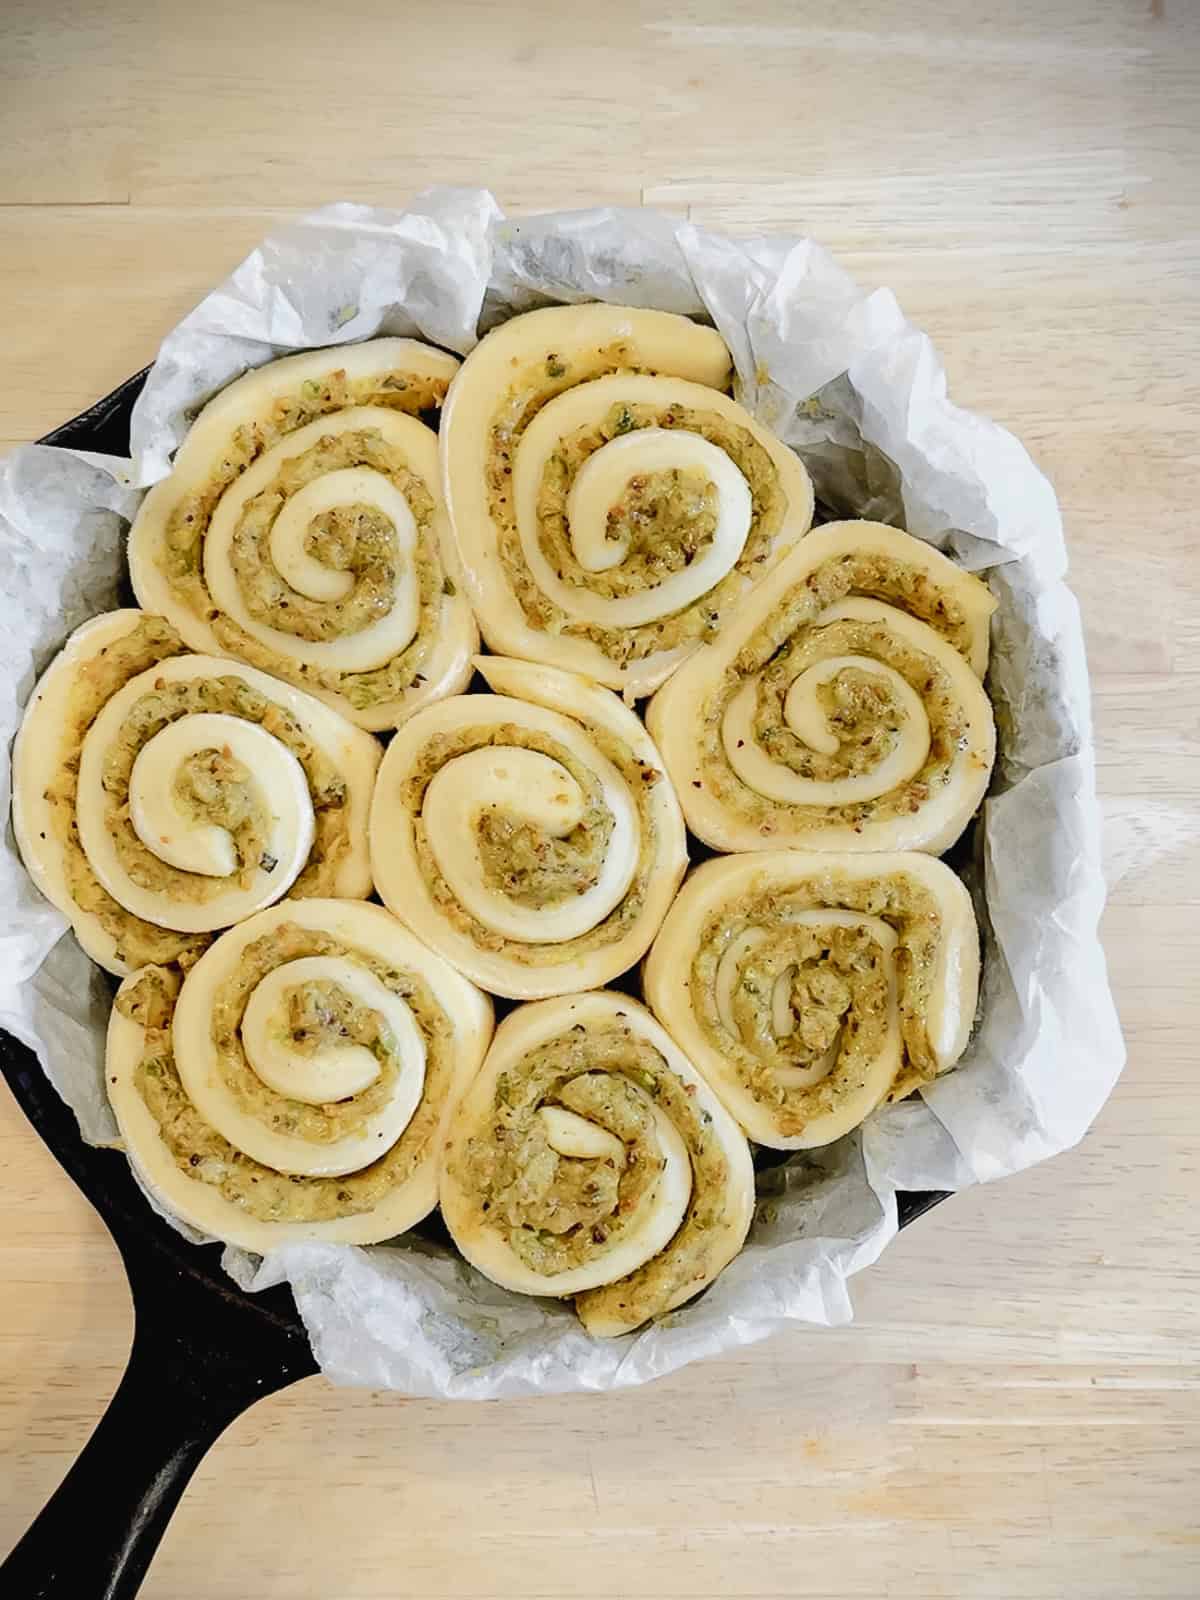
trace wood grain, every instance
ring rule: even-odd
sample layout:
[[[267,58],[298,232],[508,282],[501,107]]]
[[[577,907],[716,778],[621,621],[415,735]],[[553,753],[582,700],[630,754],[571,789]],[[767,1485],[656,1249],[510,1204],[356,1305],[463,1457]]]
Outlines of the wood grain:
[[[339,197],[395,204],[431,182],[488,183],[509,211],[592,203],[655,204],[714,228],[812,231],[866,282],[889,285],[944,354],[954,397],[1017,430],[1060,490],[1090,649],[1112,899],[1104,929],[1131,1065],[1096,1128],[1077,1151],[1001,1186],[960,1196],[906,1234],[856,1285],[857,1322],[846,1330],[798,1332],[635,1393],[456,1408],[333,1389],[318,1379],[263,1403],[231,1429],[198,1473],[145,1587],[152,1600],[388,1600],[487,1596],[891,1597],[895,1600],[1189,1600],[1200,1592],[1200,1130],[1196,1073],[1200,996],[1200,10],[1188,0],[908,0],[834,8],[807,3],[617,0],[605,7],[373,0],[343,9],[291,1],[4,0],[0,19],[0,448],[39,435],[152,358],[158,339],[282,214]],[[0,1103],[0,1549],[12,1542],[61,1475],[116,1383],[131,1331],[116,1250],[6,1095]]]

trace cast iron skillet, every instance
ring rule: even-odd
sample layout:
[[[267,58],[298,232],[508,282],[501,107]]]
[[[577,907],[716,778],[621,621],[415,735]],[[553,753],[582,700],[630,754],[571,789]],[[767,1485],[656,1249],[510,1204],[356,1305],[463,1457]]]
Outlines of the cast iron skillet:
[[[251,1296],[242,1292],[222,1272],[217,1248],[191,1246],[149,1207],[121,1154],[84,1145],[72,1113],[58,1096],[29,1050],[0,1031],[0,1067],[15,1097],[51,1151],[103,1218],[118,1247],[128,1275],[135,1312],[134,1336],[126,1372],[99,1424],[56,1493],[0,1569],[0,1595],[6,1600],[124,1600],[136,1594],[175,1506],[202,1456],[230,1422],[259,1399],[319,1370],[288,1289],[282,1287]],[[129,413],[146,377],[143,371],[41,442],[125,456],[129,450]],[[905,1226],[946,1196],[933,1192],[899,1195],[899,1225]]]

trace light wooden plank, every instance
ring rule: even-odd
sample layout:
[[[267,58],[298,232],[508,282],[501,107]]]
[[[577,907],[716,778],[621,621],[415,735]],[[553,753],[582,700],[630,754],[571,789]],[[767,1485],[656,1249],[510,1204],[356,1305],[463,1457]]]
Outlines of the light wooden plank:
[[[735,12],[713,0],[591,8],[367,0],[344,14],[284,0],[187,6],[180,0],[7,0],[0,17],[0,448],[38,436],[150,360],[162,334],[278,220],[337,197],[397,205],[431,182],[488,183],[508,209],[647,201],[713,229],[816,232],[869,285],[887,285],[943,353],[954,397],[1016,430],[1058,487],[1088,635],[1112,902],[1103,924],[1131,1065],[1088,1139],[1059,1161],[951,1201],[907,1231],[854,1287],[858,1321],[842,1330],[800,1330],[633,1393],[454,1408],[306,1383],[262,1403],[233,1427],[199,1470],[143,1592],[152,1600],[389,1600],[596,1596],[833,1600],[1192,1600],[1200,1590],[1195,1481],[1200,1462],[1200,1143],[1195,1074],[1200,1021],[1200,224],[1200,10],[1182,0],[998,0],[867,0],[849,11],[763,0]],[[119,1377],[132,1323],[114,1246],[4,1092],[0,1096],[0,1550],[15,1539],[71,1461]]]

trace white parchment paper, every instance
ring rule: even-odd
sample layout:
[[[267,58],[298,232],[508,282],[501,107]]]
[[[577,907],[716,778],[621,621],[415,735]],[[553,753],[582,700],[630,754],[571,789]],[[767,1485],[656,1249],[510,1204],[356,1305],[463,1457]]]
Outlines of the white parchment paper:
[[[1078,609],[1063,580],[1067,562],[1055,496],[1020,444],[1001,428],[950,403],[937,353],[883,289],[867,294],[810,239],[724,239],[650,211],[602,209],[507,220],[485,190],[433,189],[401,213],[335,204],[267,239],[167,337],[133,415],[132,474],[141,486],[161,478],[195,410],[241,371],[289,351],[395,333],[420,336],[464,354],[486,328],[535,305],[599,299],[711,317],[734,351],[742,400],[802,455],[829,507],[902,525],[986,576],[998,598],[990,682],[1000,733],[1000,758],[969,871],[986,946],[980,1021],[962,1065],[915,1099],[875,1114],[859,1134],[760,1174],[757,1216],[745,1251],[701,1298],[638,1334],[605,1343],[586,1336],[569,1308],[500,1291],[448,1250],[421,1240],[384,1247],[291,1246],[259,1260],[227,1249],[224,1264],[248,1288],[289,1281],[321,1365],[332,1379],[422,1395],[479,1398],[632,1385],[766,1335],[788,1322],[843,1323],[851,1317],[847,1279],[876,1258],[895,1233],[897,1189],[956,1189],[1018,1171],[1077,1142],[1107,1097],[1124,1061],[1096,928],[1103,897],[1087,674]],[[124,482],[130,465],[29,446],[0,464],[0,782],[8,786],[7,748],[35,676],[78,622],[114,605],[121,568],[120,531],[137,498]],[[115,1136],[101,1075],[107,987],[23,874],[9,830],[0,863],[0,1024],[32,1046],[93,1143]]]

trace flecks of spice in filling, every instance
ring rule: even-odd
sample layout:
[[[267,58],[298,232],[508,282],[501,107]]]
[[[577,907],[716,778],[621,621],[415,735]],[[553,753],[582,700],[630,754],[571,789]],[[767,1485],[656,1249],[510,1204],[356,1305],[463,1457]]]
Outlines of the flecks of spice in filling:
[[[903,873],[862,880],[832,872],[788,885],[786,892],[777,886],[712,913],[703,929],[688,978],[692,1008],[708,1040],[725,1056],[755,1100],[771,1108],[778,1132],[785,1137],[799,1136],[812,1119],[833,1109],[844,1095],[860,1088],[886,1032],[888,996],[887,956],[868,929],[798,924],[789,919],[789,910],[822,907],[851,910],[885,920],[900,936],[894,957],[904,1061],[888,1098],[898,1098],[935,1076],[939,1068],[926,1030],[943,922],[936,900],[917,880]],[[736,1035],[725,1027],[716,1004],[716,974],[725,950],[748,929],[762,929],[766,937],[751,950],[739,969],[733,1004]],[[813,1066],[835,1045],[838,1053],[831,1069],[813,1085],[786,1084],[780,1069]],[[776,1033],[774,1011],[775,985],[781,978],[789,984],[788,1003],[794,1026],[791,1032]]]
[[[291,891],[294,897],[332,892],[338,865],[349,847],[345,781],[288,710],[233,674],[219,677],[179,680],[161,679],[131,707],[112,746],[105,753],[102,769],[106,824],[119,860],[134,881],[187,903],[203,903],[225,890],[225,880],[182,871],[155,857],[134,831],[129,810],[129,788],[134,761],[152,737],[175,720],[196,713],[225,713],[257,724],[292,751],[305,771],[315,815],[315,839],[307,861]],[[247,873],[262,864],[261,833],[265,824],[257,805],[251,806],[244,828],[242,870]],[[216,799],[216,811],[206,812],[209,820],[218,820],[221,805],[232,804],[235,788],[213,773],[210,794]]]
[[[639,759],[622,741],[596,725],[587,730],[598,751],[620,771],[638,811],[641,844],[632,884],[620,903],[605,919],[579,938],[558,943],[527,944],[509,939],[479,921],[461,905],[438,870],[419,817],[426,787],[435,773],[465,751],[497,745],[511,745],[538,751],[561,763],[582,789],[586,803],[581,824],[564,840],[555,840],[516,818],[497,813],[482,828],[479,843],[489,883],[525,905],[555,905],[596,880],[613,824],[593,773],[557,740],[515,724],[506,723],[435,735],[427,741],[404,786],[403,803],[413,817],[416,852],[422,876],[443,917],[481,949],[530,965],[561,965],[621,938],[642,910],[655,865],[658,839],[651,791],[663,773]]]
[[[654,1129],[653,1107],[672,1122],[685,1142],[692,1169],[692,1193],[683,1222],[665,1250],[630,1275],[577,1297],[579,1306],[620,1315],[632,1328],[668,1306],[708,1275],[713,1242],[728,1215],[728,1162],[691,1085],[676,1077],[656,1047],[625,1024],[577,1025],[532,1051],[499,1077],[491,1114],[468,1141],[456,1177],[470,1189],[489,1226],[499,1227],[520,1259],[535,1272],[551,1275],[591,1261],[619,1246],[657,1180],[665,1161]],[[588,1159],[562,1157],[550,1147],[539,1112],[543,1106],[561,1106],[612,1134],[622,1145],[622,1155]]]
[[[117,999],[118,1009],[147,1029],[142,1054],[133,1079],[181,1173],[213,1188],[256,1219],[268,1222],[322,1222],[372,1211],[426,1161],[454,1080],[454,1026],[422,979],[316,931],[287,923],[246,949],[246,964],[231,980],[214,1007],[213,1028],[223,1070],[249,1111],[301,1137],[338,1137],[331,1129],[349,1130],[365,1121],[378,1097],[378,1082],[362,1095],[332,1107],[312,1107],[277,1096],[258,1079],[241,1054],[237,1031],[250,993],[265,974],[277,966],[306,956],[333,955],[360,963],[409,1005],[426,1044],[425,1084],[421,1102],[400,1139],[380,1159],[353,1173],[325,1179],[283,1175],[239,1152],[201,1118],[184,1091],[173,1059],[170,1028],[178,986],[176,974],[151,967]],[[373,1030],[375,1048],[386,1050],[386,1037],[368,1017],[344,1011],[337,1000],[318,1017],[309,1008],[311,997],[300,997],[298,1015],[316,1023],[326,1039],[339,1016],[364,1043]]]
[[[224,647],[248,662],[298,685],[343,693],[358,710],[398,697],[410,686],[428,653],[430,629],[436,630],[443,576],[430,521],[433,503],[427,488],[408,466],[401,451],[370,430],[350,435],[329,434],[310,451],[283,464],[274,484],[246,505],[234,542],[234,560],[251,615],[299,638],[323,639],[347,636],[387,608],[395,575],[393,549],[391,571],[386,548],[394,544],[377,513],[357,519],[355,567],[356,584],[350,600],[326,607],[282,586],[264,562],[264,514],[271,521],[285,499],[315,475],[346,465],[367,465],[388,475],[409,501],[419,530],[417,571],[422,619],[415,640],[396,660],[370,672],[350,673],[295,663],[266,646],[215,610],[203,577],[203,542],[211,517],[223,493],[249,465],[288,434],[320,418],[354,406],[384,406],[414,415],[441,405],[448,381],[401,372],[350,380],[341,369],[320,380],[305,380],[294,394],[277,400],[269,414],[234,430],[207,484],[180,499],[168,515],[162,564],[175,596],[213,627]]]
[[[960,603],[918,568],[879,554],[830,559],[784,596],[768,620],[755,631],[701,706],[699,744],[705,784],[722,807],[757,824],[765,838],[782,826],[820,831],[838,823],[861,831],[865,823],[916,813],[937,788],[949,782],[955,757],[964,747],[966,723],[949,675],[929,656],[893,635],[885,623],[844,619],[820,624],[821,613],[847,595],[863,595],[884,601],[924,620],[966,656],[970,648],[970,624]],[[720,732],[728,705],[747,677],[759,674],[755,737],[771,759],[805,776],[826,780],[870,770],[889,752],[902,717],[889,691],[871,673],[844,670],[825,691],[831,725],[842,743],[837,757],[820,757],[784,725],[783,703],[795,677],[821,660],[846,653],[881,660],[900,674],[920,697],[929,720],[930,744],[926,761],[912,779],[876,799],[829,806],[785,805],[752,792],[727,765]]]
[[[147,965],[176,963],[184,969],[193,964],[211,941],[208,935],[188,935],[162,929],[127,912],[101,887],[79,843],[76,813],[79,760],[83,739],[99,711],[132,678],[168,659],[187,652],[182,640],[164,619],[147,613],[126,633],[81,665],[71,691],[62,732],[62,748],[55,778],[44,794],[51,808],[51,828],[62,851],[66,881],[73,903],[95,918],[115,943],[117,959],[134,969]]]

